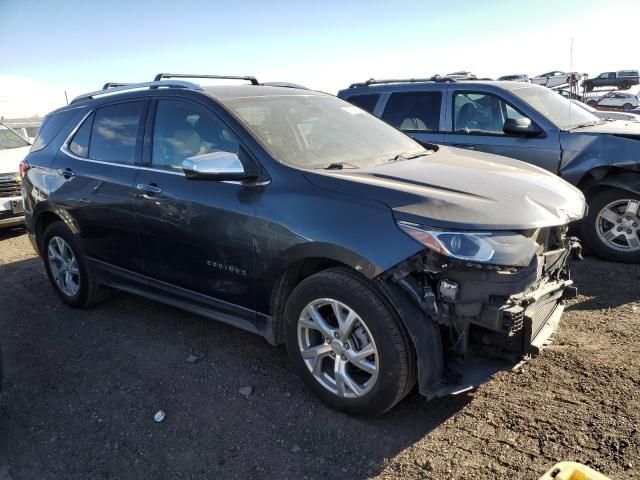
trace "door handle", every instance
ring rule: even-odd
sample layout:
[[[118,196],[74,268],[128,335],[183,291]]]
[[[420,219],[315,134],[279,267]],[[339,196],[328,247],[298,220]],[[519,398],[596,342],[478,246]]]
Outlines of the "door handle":
[[[155,184],[137,184],[135,189],[142,191],[146,193],[151,194],[161,193],[162,189]]]
[[[75,172],[73,172],[73,170],[69,168],[65,168],[63,169],[59,169],[57,170],[58,174],[62,175],[65,179],[68,179],[76,176]]]
[[[459,148],[462,148],[472,150],[476,150],[476,146],[475,145],[463,144],[451,144],[451,146]]]

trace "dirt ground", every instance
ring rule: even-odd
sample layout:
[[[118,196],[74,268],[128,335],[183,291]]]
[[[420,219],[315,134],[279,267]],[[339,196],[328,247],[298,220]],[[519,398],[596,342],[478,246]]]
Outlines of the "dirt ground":
[[[42,266],[22,232],[0,236],[0,344],[3,350],[5,379],[0,414],[0,480],[16,479],[187,478],[291,479],[334,478],[536,479],[558,460],[579,460],[617,479],[640,478],[640,267],[588,259],[573,268],[580,295],[567,309],[554,345],[524,367],[520,373],[504,372],[471,394],[429,402],[414,393],[389,413],[375,419],[353,418],[326,409],[304,387],[289,366],[284,348],[272,348],[262,338],[153,302],[120,293],[96,308],[82,312],[63,306],[49,285]],[[205,355],[194,364],[184,361],[194,351]],[[152,420],[159,408],[167,413],[162,424]],[[252,386],[251,395],[241,395],[240,388]]]

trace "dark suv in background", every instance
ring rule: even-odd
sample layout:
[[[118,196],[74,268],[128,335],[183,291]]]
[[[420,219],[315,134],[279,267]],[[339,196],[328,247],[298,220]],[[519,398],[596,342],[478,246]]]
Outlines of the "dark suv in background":
[[[157,81],[111,88],[87,94],[47,116],[31,151],[21,167],[27,231],[35,249],[42,256],[50,281],[64,302],[74,307],[87,307],[101,300],[111,289],[129,291],[264,335],[273,345],[285,342],[292,362],[312,391],[334,408],[355,413],[378,414],[394,406],[418,383],[421,394],[432,398],[475,386],[496,371],[540,350],[558,325],[565,299],[575,294],[568,266],[580,245],[566,234],[569,223],[582,217],[585,207],[582,193],[564,181],[536,167],[502,157],[465,150],[424,146],[363,110],[333,96],[298,88],[264,86],[251,77],[240,77],[251,84],[206,87],[159,74]]]
[[[584,192],[590,208],[587,216],[581,224],[581,237],[593,253],[605,259],[624,262],[640,262],[640,122],[606,120],[596,116],[546,87],[520,82],[455,82],[447,78],[447,82],[388,80],[370,80],[340,91],[337,95],[369,111],[421,142],[430,142],[511,157],[545,169],[560,176]]]

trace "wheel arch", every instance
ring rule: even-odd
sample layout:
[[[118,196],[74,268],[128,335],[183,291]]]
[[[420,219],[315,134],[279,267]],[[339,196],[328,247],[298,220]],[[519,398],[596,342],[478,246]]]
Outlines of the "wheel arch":
[[[635,170],[629,169],[625,167],[611,166],[600,166],[592,169],[585,173],[578,184],[578,188],[588,197],[606,188],[613,188],[627,191],[636,194],[640,194],[640,166]]]

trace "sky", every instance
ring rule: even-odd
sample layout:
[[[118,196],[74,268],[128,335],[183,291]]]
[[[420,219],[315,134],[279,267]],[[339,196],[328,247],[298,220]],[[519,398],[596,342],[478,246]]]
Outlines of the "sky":
[[[351,83],[372,78],[422,77],[468,69],[483,78],[516,73],[535,75],[552,70],[572,70],[596,75],[603,71],[640,68],[637,21],[625,27],[625,18],[637,18],[640,11],[638,0],[611,0],[607,2],[590,0],[480,1],[475,0],[421,1],[277,1],[162,0],[145,2],[138,0],[99,2],[84,0],[46,1],[0,0],[0,33],[3,40],[0,67],[0,117],[40,115],[65,104],[65,90],[69,99],[80,93],[98,89],[107,81],[131,82],[152,80],[157,72],[244,75],[254,75],[261,81],[289,81],[334,94]]]

